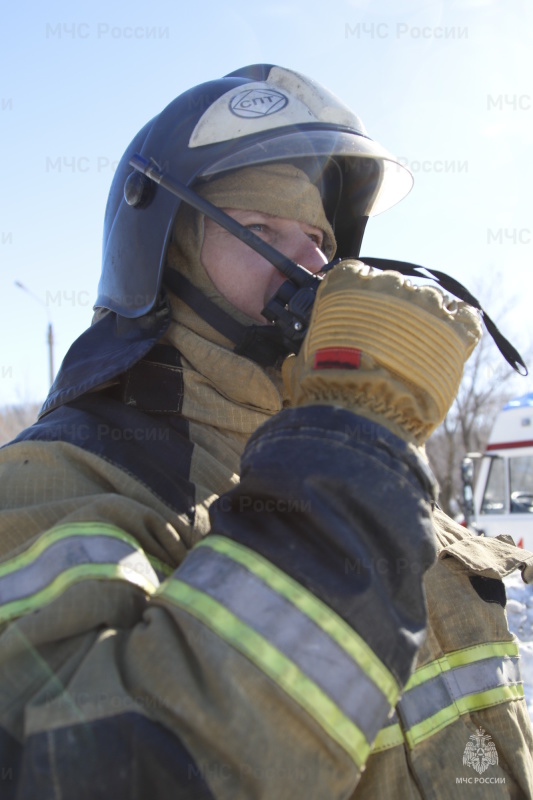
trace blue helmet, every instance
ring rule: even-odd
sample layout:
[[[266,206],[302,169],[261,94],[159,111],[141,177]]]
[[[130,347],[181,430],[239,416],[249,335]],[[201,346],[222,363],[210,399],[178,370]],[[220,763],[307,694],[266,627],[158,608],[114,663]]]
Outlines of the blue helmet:
[[[273,65],[254,65],[236,71],[220,79],[194,87],[174,100],[136,135],[124,154],[115,173],[106,208],[103,243],[103,263],[96,306],[109,309],[126,318],[142,317],[153,309],[163,280],[163,271],[180,199],[135,170],[128,162],[136,153],[149,160],[153,158],[164,172],[189,187],[212,176],[242,167],[277,161],[288,161],[303,168],[321,191],[326,213],[333,227],[338,246],[337,255],[342,258],[358,256],[366,219],[394,205],[408,193],[412,185],[412,175],[391,154],[369,138],[360,119],[332,94],[315,82],[297,73]]]

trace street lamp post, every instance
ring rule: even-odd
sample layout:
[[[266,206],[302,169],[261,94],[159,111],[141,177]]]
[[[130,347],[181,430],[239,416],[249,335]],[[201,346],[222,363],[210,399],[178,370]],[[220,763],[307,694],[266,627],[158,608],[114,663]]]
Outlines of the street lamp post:
[[[35,294],[19,281],[15,281],[15,285],[20,288],[28,294],[41,305],[45,308],[48,317],[47,338],[49,362],[49,378],[50,386],[52,385],[54,378],[54,356],[53,352],[54,340],[53,328],[48,308],[41,298]]]

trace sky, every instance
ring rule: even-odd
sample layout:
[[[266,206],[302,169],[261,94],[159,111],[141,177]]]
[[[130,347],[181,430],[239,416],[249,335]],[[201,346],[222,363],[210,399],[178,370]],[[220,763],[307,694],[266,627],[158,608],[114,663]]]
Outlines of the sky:
[[[400,259],[448,272],[475,292],[521,352],[532,350],[533,224],[531,195],[533,130],[533,7],[529,0],[405,0],[287,0],[257,3],[241,0],[183,2],[179,0],[47,2],[20,1],[5,7],[0,32],[0,138],[1,147],[0,236],[0,405],[44,401],[49,385],[48,325],[53,326],[55,371],[72,342],[89,325],[100,272],[102,225],[106,200],[116,163],[137,131],[175,97],[192,86],[254,63],[272,63],[307,74],[328,88],[361,117],[371,137],[399,157],[414,172],[415,187],[404,201],[368,223],[362,254]],[[522,392],[533,390],[533,377],[521,382]]]

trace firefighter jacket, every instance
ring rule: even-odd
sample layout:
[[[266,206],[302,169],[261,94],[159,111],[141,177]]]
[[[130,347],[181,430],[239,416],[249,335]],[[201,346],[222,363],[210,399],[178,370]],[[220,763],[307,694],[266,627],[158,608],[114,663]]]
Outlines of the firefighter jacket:
[[[173,321],[157,345],[97,391],[89,391],[94,380],[71,355],[63,370],[79,377],[76,391],[57,383],[41,419],[0,452],[0,794],[2,798],[192,798],[239,799],[533,797],[532,739],[519,670],[518,648],[505,623],[503,576],[518,567],[531,579],[533,558],[506,542],[474,538],[433,509],[434,482],[424,462],[409,446],[385,429],[344,409],[328,406],[285,408],[277,377]],[[110,370],[105,359],[93,369]]]

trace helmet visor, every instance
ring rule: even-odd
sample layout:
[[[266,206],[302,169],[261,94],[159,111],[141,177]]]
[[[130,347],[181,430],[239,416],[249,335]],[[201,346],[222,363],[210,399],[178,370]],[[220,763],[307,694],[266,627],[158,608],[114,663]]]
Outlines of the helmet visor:
[[[347,131],[299,128],[301,129],[252,143],[236,152],[225,156],[205,168],[198,177],[208,178],[223,172],[257,164],[279,161],[301,162],[311,179],[318,183],[320,175],[330,160],[338,164],[342,173],[344,188],[343,195],[352,207],[351,211],[357,216],[374,216],[392,207],[408,194],[413,184],[413,178],[409,170],[405,167],[389,152],[372,140]]]

